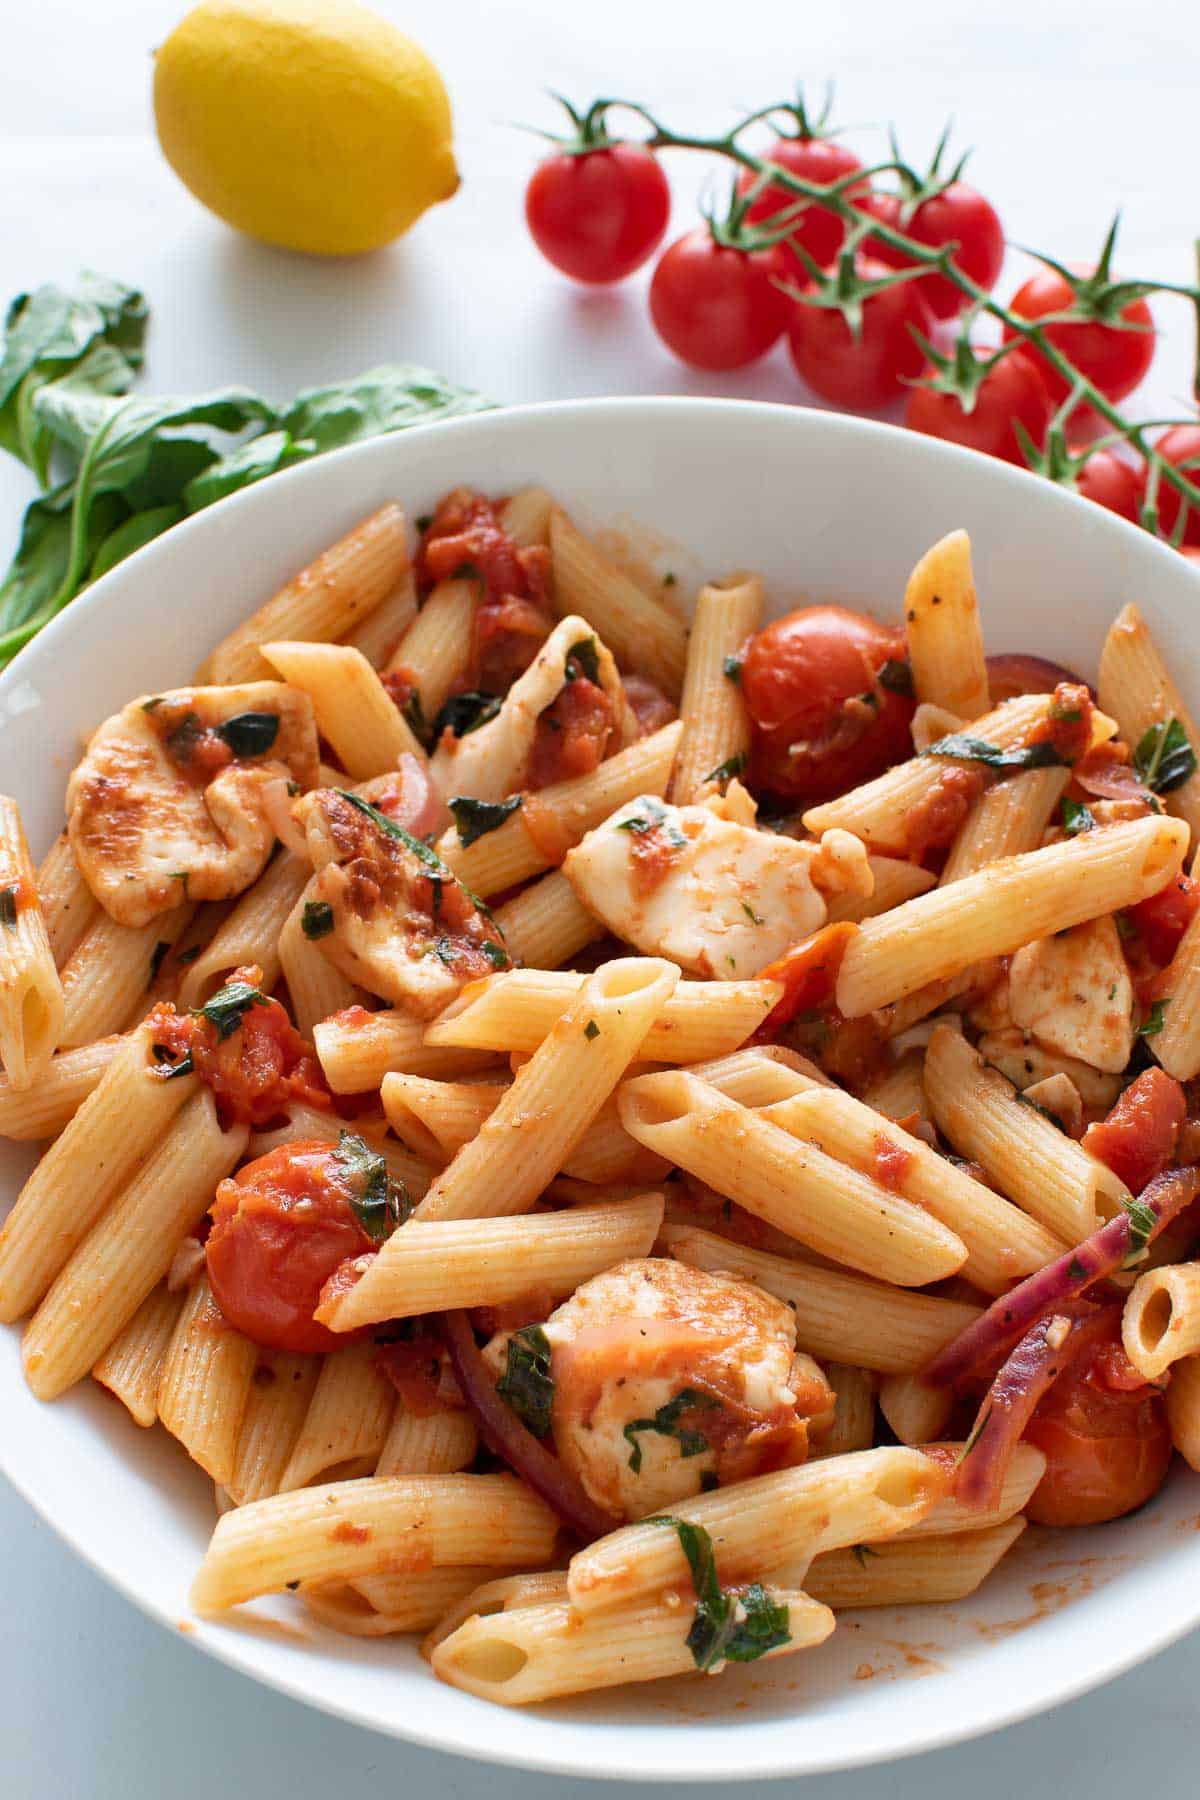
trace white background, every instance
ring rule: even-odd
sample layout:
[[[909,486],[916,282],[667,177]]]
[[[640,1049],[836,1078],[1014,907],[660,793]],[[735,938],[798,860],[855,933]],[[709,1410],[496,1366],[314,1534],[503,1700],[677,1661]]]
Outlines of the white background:
[[[175,0],[12,0],[5,13],[0,71],[0,299],[87,264],[144,287],[153,311],[146,387],[180,393],[241,381],[277,398],[387,359],[421,360],[504,401],[619,392],[718,391],[784,400],[801,397],[783,352],[718,387],[673,365],[650,332],[638,280],[615,294],[574,292],[542,265],[523,234],[519,196],[535,147],[508,122],[554,123],[543,89],[554,86],[579,99],[623,91],[692,129],[714,129],[805,79],[814,92],[832,75],[852,140],[868,160],[883,153],[882,123],[893,118],[912,157],[924,156],[951,114],[961,143],[976,145],[973,176],[999,207],[1011,237],[1072,261],[1093,253],[1115,208],[1125,211],[1123,265],[1140,273],[1186,280],[1200,220],[1195,159],[1200,26],[1195,0],[1011,0],[989,7],[944,0],[764,0],[735,7],[712,0],[383,0],[382,9],[420,40],[441,65],[455,104],[464,188],[396,248],[356,263],[313,263],[244,244],[196,207],[162,163],[149,132],[150,55],[179,15]],[[206,1800],[225,1791],[301,1800],[431,1792],[471,1800],[558,1800],[592,1785],[489,1770],[359,1733],[249,1684],[149,1624],[73,1559],[7,1489],[0,1489],[0,1792],[6,1800]],[[1107,1800],[1136,1787],[1173,1796],[1193,1792],[1200,1639],[1195,1638],[1103,1692],[1002,1736],[888,1769],[824,1779],[828,1800],[1056,1793]],[[1146,407],[1156,414],[1186,405],[1192,344],[1186,311],[1171,309]],[[28,490],[22,469],[0,466],[0,547],[11,542]],[[690,224],[689,197],[710,175],[677,159],[677,228]]]

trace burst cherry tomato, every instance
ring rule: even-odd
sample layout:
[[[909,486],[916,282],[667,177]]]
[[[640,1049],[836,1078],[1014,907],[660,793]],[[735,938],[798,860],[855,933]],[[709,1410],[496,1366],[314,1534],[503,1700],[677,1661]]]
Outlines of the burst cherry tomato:
[[[323,1352],[348,1341],[312,1319],[322,1286],[343,1261],[376,1248],[353,1213],[349,1172],[330,1143],[313,1140],[286,1144],[253,1161],[219,1185],[212,1212],[213,1224],[206,1245],[207,1268],[215,1297],[227,1322],[257,1343],[275,1349],[300,1352]]]
[[[1125,306],[1120,316],[1128,327],[1112,325],[1093,319],[1047,324],[1043,329],[1048,340],[1111,401],[1117,402],[1134,390],[1145,376],[1153,358],[1155,342],[1150,309],[1141,297]],[[1063,312],[1075,304],[1076,297],[1068,280],[1053,269],[1043,268],[1022,285],[1009,303],[1012,311],[1033,322],[1048,314]],[[1049,364],[1039,359],[1047,385],[1056,403],[1065,398],[1069,385]],[[1013,327],[1005,326],[1003,335],[1010,339],[1019,335]]]
[[[905,392],[906,384],[919,375],[926,358],[911,328],[928,337],[933,320],[913,281],[905,281],[871,296],[864,302],[861,330],[856,339],[839,309],[796,303],[788,324],[789,347],[797,371],[815,393],[843,407],[872,409],[885,406]],[[873,280],[889,273],[883,265],[859,257],[857,271],[864,279]]]
[[[954,242],[959,245],[952,262],[981,287],[990,291],[999,277],[1004,257],[1004,234],[998,214],[984,196],[964,182],[952,182],[918,206],[904,223],[901,202],[897,195],[880,192],[855,201],[861,209],[930,248],[939,249]],[[969,304],[969,298],[945,275],[931,274],[920,282],[922,295],[931,312],[940,319],[953,317]],[[869,240],[870,253],[880,261],[897,268],[912,265],[912,257],[878,240]]]
[[[832,604],[798,610],[769,625],[750,640],[742,663],[741,686],[752,727],[751,782],[762,789],[811,804],[828,798],[874,776],[911,753],[910,726],[914,710],[905,656],[904,633]]]
[[[1186,1098],[1180,1084],[1158,1068],[1150,1068],[1126,1087],[1104,1120],[1090,1124],[1082,1139],[1084,1149],[1115,1173],[1135,1195],[1170,1165],[1187,1112]]]
[[[911,429],[963,445],[1024,467],[1027,463],[1014,425],[1019,421],[1037,448],[1042,446],[1052,412],[1050,397],[1038,369],[1022,352],[1012,352],[994,364],[978,388],[972,409],[966,412],[957,397],[925,386],[911,389],[904,420]]]
[[[807,181],[829,187],[862,167],[860,159],[847,147],[829,138],[801,136],[776,140],[764,154],[764,159]],[[797,216],[791,235],[821,267],[833,262],[844,241],[845,227],[836,212],[810,201]],[[747,218],[756,224],[800,203],[800,197],[779,183],[767,186],[751,207]],[[746,193],[758,177],[748,171],[738,179],[738,192]],[[867,181],[847,188],[846,197],[852,201],[867,191]],[[794,255],[790,261],[803,272],[805,266]]]
[[[679,238],[667,249],[656,267],[649,294],[651,318],[661,339],[681,360],[698,368],[719,371],[741,368],[759,359],[782,335],[792,303],[775,283],[789,274],[780,246],[750,252],[720,244],[706,225]]]
[[[1116,1336],[1064,1373],[1041,1402],[1024,1436],[1047,1456],[1047,1470],[1024,1511],[1039,1524],[1064,1527],[1094,1524],[1117,1518],[1143,1504],[1160,1488],[1173,1453],[1162,1395],[1138,1379]]]
[[[1146,475],[1144,466],[1130,464],[1107,449],[1099,449],[1090,456],[1076,477],[1075,488],[1079,494],[1135,523],[1139,522],[1141,506],[1145,491]]]
[[[1165,432],[1156,445],[1157,450],[1196,485],[1200,488],[1200,424],[1175,426]],[[1175,531],[1181,506],[1185,504],[1181,496],[1161,478],[1158,490],[1158,506],[1162,530],[1169,535]],[[1187,515],[1182,541],[1185,546],[1200,547],[1200,503],[1187,503]]]
[[[1174,881],[1129,909],[1129,916],[1151,960],[1163,968],[1171,961],[1192,919],[1200,908],[1200,882],[1181,872]]]
[[[593,285],[621,281],[649,259],[665,234],[670,208],[670,189],[656,156],[640,145],[616,143],[599,148],[554,154],[537,166],[528,183],[525,202],[526,220],[535,242],[548,261],[573,279]]]

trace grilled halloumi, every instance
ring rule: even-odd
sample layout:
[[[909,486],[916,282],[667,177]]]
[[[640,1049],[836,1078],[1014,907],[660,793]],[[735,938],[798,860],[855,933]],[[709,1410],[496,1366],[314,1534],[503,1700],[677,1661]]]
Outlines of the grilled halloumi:
[[[1102,1071],[1116,1073],[1124,1069],[1133,1048],[1132,985],[1114,919],[1104,916],[1024,947],[1013,955],[1009,972],[1009,1008],[1014,1026],[1031,1033],[1040,1043]]]
[[[81,874],[98,901],[118,923],[139,927],[185,900],[223,900],[239,895],[255,881],[269,858],[276,836],[264,813],[263,793],[268,784],[285,778],[305,790],[317,780],[318,748],[312,705],[306,696],[279,682],[256,682],[235,686],[180,689],[135,700],[98,727],[67,786],[69,837]]]

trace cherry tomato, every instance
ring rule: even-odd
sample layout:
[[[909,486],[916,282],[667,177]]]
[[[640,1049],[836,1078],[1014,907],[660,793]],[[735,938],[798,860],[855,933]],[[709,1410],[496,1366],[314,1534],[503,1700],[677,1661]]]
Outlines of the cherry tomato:
[[[1146,375],[1154,355],[1155,339],[1150,310],[1144,298],[1131,301],[1120,314],[1130,329],[1092,320],[1048,324],[1043,329],[1048,340],[1111,401],[1116,402],[1132,392]],[[1048,314],[1067,310],[1076,302],[1070,283],[1056,271],[1045,267],[1024,283],[1009,302],[1010,310],[1033,322]],[[1037,357],[1053,399],[1059,403],[1068,393],[1068,383],[1032,349],[1028,353]],[[1005,325],[1004,336],[1010,339],[1020,335],[1013,327]]]
[[[1162,890],[1131,907],[1128,914],[1150,958],[1161,967],[1165,967],[1172,959],[1188,926],[1200,907],[1200,883],[1182,872]]]
[[[526,222],[537,246],[550,263],[575,280],[593,285],[621,281],[647,261],[664,236],[670,211],[670,189],[657,157],[640,145],[619,143],[595,149],[551,155],[536,167],[527,186],[525,202]]]
[[[906,673],[904,631],[886,627],[862,615],[834,605],[798,609],[751,637],[742,662],[741,686],[752,727],[751,784],[782,796],[814,804],[865,781],[911,753],[910,727],[915,707]]]
[[[925,386],[911,389],[904,419],[910,429],[951,441],[1024,467],[1027,463],[1015,427],[1018,420],[1036,446],[1041,448],[1053,409],[1047,389],[1038,369],[1023,353],[1013,351],[990,369],[977,391],[972,409],[966,412],[957,397]]]
[[[780,246],[758,251],[746,251],[719,244],[706,225],[677,238],[658,262],[649,291],[651,319],[661,339],[681,360],[695,367],[715,371],[738,369],[759,359],[782,335],[793,303],[776,283],[781,278],[792,278]]]
[[[325,1351],[347,1341],[344,1334],[334,1334],[311,1318],[324,1283],[344,1261],[376,1248],[353,1214],[348,1174],[333,1145],[316,1139],[285,1144],[250,1163],[218,1186],[206,1248],[208,1272],[216,1300],[228,1322],[255,1342],[271,1348],[296,1352]]]
[[[984,196],[964,182],[953,182],[917,207],[907,221],[903,222],[901,200],[894,194],[876,193],[854,203],[884,223],[934,250],[956,242],[959,247],[952,258],[956,267],[989,292],[1000,275],[1004,254],[1004,236],[1000,218]],[[932,274],[920,282],[922,296],[936,319],[952,318],[969,304],[969,299],[946,275]],[[894,268],[911,266],[914,258],[874,238],[868,242],[870,255]]]
[[[764,154],[764,159],[807,181],[829,187],[862,167],[860,159],[843,144],[821,137],[778,138]],[[810,201],[798,215],[790,235],[823,268],[834,261],[845,238],[845,226],[836,212]],[[800,203],[802,198],[780,184],[769,184],[751,206],[747,216],[751,224],[760,222]],[[758,177],[747,170],[738,180],[738,192],[746,193]],[[866,192],[869,184],[865,181],[845,190],[846,198],[856,200]],[[805,273],[802,261],[793,255],[792,264]]]
[[[1200,488],[1200,424],[1171,427],[1157,442],[1156,449],[1196,485]],[[1181,508],[1185,503],[1180,495],[1164,481],[1160,479],[1158,490],[1158,506],[1162,530],[1169,535],[1174,532]],[[1200,547],[1200,503],[1187,503],[1187,515],[1182,541],[1185,546]]]
[[[1047,1470],[1024,1511],[1040,1524],[1065,1527],[1101,1523],[1134,1510],[1152,1496],[1164,1481],[1173,1452],[1162,1395],[1139,1380],[1125,1358],[1118,1336],[1065,1372],[1042,1400],[1024,1435],[1047,1456]]]
[[[1106,448],[1093,452],[1076,477],[1075,490],[1085,497],[1135,523],[1139,522],[1141,504],[1145,493],[1146,473],[1144,466],[1132,465]]]
[[[913,281],[907,281],[877,293],[864,301],[861,331],[856,339],[839,309],[796,303],[788,324],[789,347],[797,371],[815,394],[844,407],[855,409],[883,407],[905,392],[906,384],[919,375],[926,358],[911,328],[928,337],[933,320]],[[861,256],[856,263],[863,279],[876,279],[888,272],[883,265]]]
[[[1089,1126],[1082,1140],[1085,1151],[1102,1162],[1120,1178],[1135,1195],[1170,1165],[1187,1111],[1186,1099],[1180,1084],[1158,1068],[1151,1068],[1126,1087],[1104,1120]]]

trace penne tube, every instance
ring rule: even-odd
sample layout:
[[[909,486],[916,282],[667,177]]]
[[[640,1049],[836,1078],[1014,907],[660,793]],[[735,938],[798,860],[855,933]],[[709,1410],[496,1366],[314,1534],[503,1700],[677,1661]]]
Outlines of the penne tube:
[[[959,1273],[990,1296],[1002,1293],[1017,1280],[1057,1257],[1067,1243],[926,1144],[849,1094],[812,1085],[808,1091],[765,1108],[759,1115],[868,1176],[883,1171],[887,1187],[899,1197],[921,1207],[956,1234],[966,1247],[967,1257]]]
[[[540,487],[529,487],[519,491],[504,502],[500,512],[500,526],[519,548],[549,545],[550,520],[554,504],[550,494]]]
[[[837,1084],[815,1064],[799,1053],[779,1045],[751,1044],[724,1057],[691,1065],[688,1072],[716,1088],[727,1097],[749,1107],[764,1107],[815,1087],[835,1089]]]
[[[589,944],[604,935],[605,927],[579,901],[566,877],[558,870],[551,870],[495,910],[495,920],[513,963],[544,969],[558,969]]]
[[[288,990],[297,1028],[304,1037],[312,1038],[321,1022],[334,1015],[359,1006],[364,993],[327,960],[316,943],[306,935],[304,928],[305,910],[311,899],[315,877],[310,877],[284,920],[278,939],[278,959]]]
[[[414,1413],[398,1398],[376,1469],[376,1475],[411,1475],[456,1473],[469,1467],[476,1456],[479,1440],[473,1416],[465,1408],[451,1407],[424,1414]]]
[[[759,1217],[832,1260],[902,1286],[922,1285],[958,1272],[967,1256],[965,1245],[954,1232],[871,1177],[834,1160],[817,1146],[800,1142],[779,1125],[729,1099],[687,1071],[670,1071],[626,1081],[620,1093],[621,1120],[632,1136]]]
[[[988,957],[1005,955],[1038,939],[1132,905],[1157,892],[1178,875],[1187,843],[1187,827],[1179,820],[1151,816],[1102,828],[986,866],[973,874],[908,901],[884,915],[864,921],[845,951],[837,978],[837,1005],[846,1018],[857,1018],[939,980],[955,975]]]
[[[884,1374],[913,1374],[924,1368],[935,1353],[980,1315],[981,1307],[928,1294],[908,1292],[843,1272],[753,1249],[692,1226],[667,1223],[659,1235],[665,1250],[676,1259],[709,1272],[724,1272],[752,1281],[794,1308],[798,1347],[821,1359],[845,1360],[856,1366]]]
[[[572,971],[522,970],[497,974],[466,985],[458,996],[425,1030],[426,1046],[506,1052],[535,1052],[577,998],[588,976]],[[782,985],[770,980],[692,981],[680,980],[646,1038],[641,1054],[647,1060],[686,1064],[722,1057],[739,1048],[763,1021],[782,995]]]
[[[156,1148],[65,1263],[25,1331],[22,1352],[27,1382],[38,1399],[52,1400],[88,1372],[165,1274],[181,1240],[196,1228],[211,1203],[218,1182],[233,1170],[245,1148],[248,1134],[241,1125],[222,1132],[210,1094],[204,1090],[188,1100]]]
[[[1024,1532],[1027,1522],[1019,1516],[992,1527],[932,1540],[895,1539],[875,1546],[861,1545],[815,1557],[805,1578],[812,1596],[837,1611],[869,1607],[953,1602],[973,1595]]]
[[[346,635],[344,642],[359,651],[375,669],[384,669],[399,641],[415,618],[419,606],[411,566],[390,594],[356,627]]]
[[[768,1578],[773,1570],[824,1551],[878,1537],[889,1537],[921,1520],[945,1490],[946,1472],[920,1451],[892,1448],[869,1450],[756,1477],[675,1505],[672,1516],[702,1526],[711,1537],[721,1585]],[[636,1604],[673,1587],[690,1590],[688,1563],[670,1521],[647,1520],[619,1528],[574,1554],[568,1568],[568,1589],[572,1605],[583,1615]]]
[[[1192,748],[1200,747],[1200,731],[1169,671],[1136,604],[1127,604],[1109,629],[1101,654],[1097,687],[1101,707],[1116,719],[1122,739],[1135,750],[1147,732],[1176,718]],[[1200,839],[1200,775],[1195,772],[1163,798],[1167,812],[1187,822],[1195,842]]]
[[[470,1618],[432,1650],[431,1663],[439,1678],[476,1696],[506,1705],[526,1705],[576,1693],[696,1672],[696,1663],[687,1641],[694,1613],[688,1606],[652,1600],[640,1606],[581,1623],[569,1604],[559,1601]],[[768,1600],[787,1610],[789,1638],[765,1653],[769,1659],[819,1645],[833,1632],[834,1613],[797,1590],[769,1589]]]
[[[1146,1381],[1157,1383],[1174,1364],[1200,1351],[1200,1262],[1185,1262],[1151,1269],[1139,1277],[1125,1301],[1122,1323],[1122,1339],[1126,1355]]]
[[[904,601],[905,628],[914,688],[918,701],[945,708],[965,723],[988,713],[990,702],[984,644],[971,563],[970,540],[966,531],[956,530],[939,541],[918,561],[907,583]]]
[[[1200,914],[1189,922],[1169,965],[1156,983],[1155,992],[1166,999],[1162,1012],[1162,1029],[1147,1040],[1159,1064],[1169,1075],[1184,1083],[1200,1073]],[[1200,871],[1193,860],[1193,880]]]
[[[410,626],[396,644],[384,673],[404,676],[419,698],[422,714],[432,728],[445,701],[466,676],[471,665],[475,615],[482,588],[476,579],[454,579],[439,582],[428,596]]]
[[[321,1356],[261,1350],[252,1378],[241,1419],[232,1475],[226,1485],[231,1499],[239,1506],[278,1493],[295,1442],[306,1417],[322,1363]]]
[[[552,561],[554,602],[560,615],[578,613],[590,622],[620,662],[651,677],[672,700],[679,696],[684,679],[687,654],[687,629],[681,618],[658,600],[653,599],[611,563],[557,506],[551,513],[549,537]]]
[[[273,642],[262,645],[262,654],[285,682],[310,696],[319,732],[353,781],[364,781],[396,769],[400,757],[408,753],[424,764],[425,752],[366,656],[350,645],[303,642]]]
[[[444,1568],[395,1576],[364,1577],[358,1584],[308,1588],[302,1595],[304,1606],[316,1623],[349,1635],[370,1638],[426,1631],[476,1587],[486,1570],[467,1568]]]
[[[364,1283],[319,1306],[314,1317],[337,1330],[353,1330],[365,1324],[464,1307],[505,1305],[537,1295],[558,1302],[590,1278],[621,1261],[649,1256],[662,1222],[663,1200],[659,1193],[628,1200],[523,1217],[446,1218],[426,1222],[416,1216],[389,1238],[387,1264],[372,1285],[366,1302],[356,1300]]]
[[[1022,1102],[1006,1078],[987,1065],[958,1031],[942,1024],[933,1031],[924,1061],[924,1083],[934,1120],[956,1151],[981,1165],[1002,1192],[1064,1244],[1077,1244],[1095,1229],[1098,1216],[1111,1217],[1129,1198],[1121,1180],[1032,1106]]]
[[[322,1477],[326,1482],[345,1478],[349,1465],[355,1465],[358,1473],[373,1473],[386,1439],[396,1398],[394,1387],[375,1365],[377,1347],[368,1339],[343,1346],[323,1358],[311,1402],[275,1491],[289,1491],[309,1485]]]
[[[1023,1511],[1046,1471],[1046,1458],[1042,1451],[1030,1443],[1020,1442],[1015,1445],[1004,1474],[1000,1496],[993,1506],[971,1510],[955,1497],[952,1487],[940,1495],[913,1525],[905,1528],[906,1539],[942,1538],[959,1533],[982,1530],[1004,1522]],[[944,1467],[953,1468],[961,1458],[964,1446],[961,1442],[943,1443],[927,1448],[936,1451]]]
[[[523,798],[521,806],[496,829],[464,848],[456,827],[449,828],[435,846],[442,859],[473,892],[484,897],[506,890],[559,864],[572,847],[625,803],[643,794],[663,795],[669,780],[682,727],[678,719],[602,761],[593,773],[555,783]]]
[[[841,1362],[829,1362],[824,1365],[824,1374],[835,1395],[834,1419],[825,1435],[814,1440],[810,1453],[810,1461],[871,1449],[874,1442],[877,1378],[872,1371]]]
[[[187,1295],[161,1366],[157,1403],[158,1418],[217,1485],[227,1486],[234,1473],[240,1425],[258,1358],[258,1346],[227,1323],[215,1301],[207,1277],[200,1278]]]
[[[513,1568],[549,1560],[558,1532],[559,1518],[528,1488],[511,1474],[368,1478],[308,1488],[254,1502],[221,1517],[191,1591],[191,1604],[201,1615],[218,1612],[297,1583],[351,1582],[370,1575],[453,1566]]]
[[[0,1232],[0,1320],[11,1322],[34,1308],[144,1160],[166,1140],[181,1109],[196,1091],[196,1079],[186,1076],[166,1082],[154,1072],[150,1034],[144,1027],[122,1040],[100,1081],[33,1170]],[[97,1356],[106,1346],[107,1340],[96,1346]]]
[[[952,846],[939,882],[944,887],[994,862],[1039,848],[1046,830],[1055,818],[1071,772],[1064,767],[1025,770],[984,790],[972,806]]]
[[[196,959],[188,966],[179,989],[179,1005],[189,1008],[200,1007],[241,966],[256,965],[262,970],[261,990],[269,994],[278,982],[281,971],[279,941],[286,922],[311,876],[311,868],[284,850],[272,861],[257,882],[239,900]]]
[[[879,855],[869,855],[868,860],[874,884],[871,894],[864,896],[851,893],[834,894],[827,898],[827,917],[829,922],[855,922],[887,912],[904,901],[927,891],[936,884],[936,877],[917,863]]]
[[[455,1047],[443,1047],[425,1044],[425,1023],[396,1008],[371,1013],[359,1005],[327,1017],[313,1027],[312,1035],[321,1068],[334,1094],[375,1093],[389,1072],[402,1072],[447,1081],[496,1066],[491,1054]]]
[[[314,1140],[336,1144],[348,1128],[345,1120],[334,1112],[292,1101],[285,1124],[253,1134],[248,1145],[248,1153],[253,1157],[263,1156],[283,1144]],[[377,1120],[353,1120],[355,1134],[364,1138],[373,1150],[383,1156],[390,1177],[408,1190],[410,1198],[418,1198],[426,1192],[433,1178],[434,1169],[403,1146],[384,1134]]]
[[[392,593],[409,568],[405,515],[397,505],[386,503],[308,565],[266,603],[218,644],[196,678],[222,686],[273,678],[273,670],[260,651],[263,644],[287,638],[311,642],[331,642],[352,632]]]
[[[695,802],[709,789],[711,772],[750,751],[749,720],[740,687],[738,653],[761,622],[763,607],[762,582],[754,576],[724,584],[707,584],[698,595],[689,638],[680,713],[684,725],[671,788],[671,797],[679,806]]]
[[[950,1422],[954,1399],[952,1391],[945,1387],[934,1387],[913,1373],[884,1376],[879,1389],[879,1408],[889,1427],[902,1444],[918,1446],[934,1442],[943,1436]]]
[[[1167,1417],[1173,1445],[1192,1469],[1200,1472],[1200,1356],[1191,1356],[1177,1363],[1172,1370],[1165,1398]]]
[[[913,1115],[930,1122],[930,1110],[923,1082],[924,1052],[918,1048],[905,1052],[891,1068],[883,1071],[872,1080],[863,1093],[864,1102],[874,1110],[893,1120],[910,1119]]]
[[[101,909],[61,971],[65,1008],[60,1041],[63,1046],[80,1046],[132,1024],[143,1008],[157,958],[163,955],[159,945],[169,948],[181,937],[193,910],[185,904],[159,916],[146,927],[129,927],[117,923]]]
[[[18,1091],[30,1089],[44,1073],[61,1039],[65,1012],[63,987],[51,948],[33,866],[16,801],[0,793],[0,1056],[9,1084]]]
[[[79,871],[67,832],[63,830],[54,841],[38,869],[36,885],[51,950],[59,969],[66,963],[100,910],[99,906]]]
[[[88,1045],[66,1050],[52,1058],[32,1089],[16,1090],[7,1075],[0,1075],[0,1137],[23,1141],[50,1138],[64,1130],[87,1097],[93,1093],[119,1052],[124,1039],[113,1034]]]
[[[421,1646],[422,1654],[428,1659],[436,1647],[469,1619],[476,1616],[483,1618],[525,1607],[568,1601],[566,1569],[500,1576],[483,1582],[447,1610],[426,1637]],[[374,1578],[386,1582],[392,1578]]]
[[[131,1319],[100,1357],[91,1371],[93,1379],[116,1396],[139,1426],[147,1429],[158,1421],[157,1400],[161,1370],[185,1301],[184,1292],[173,1292],[162,1282],[146,1298]]]

